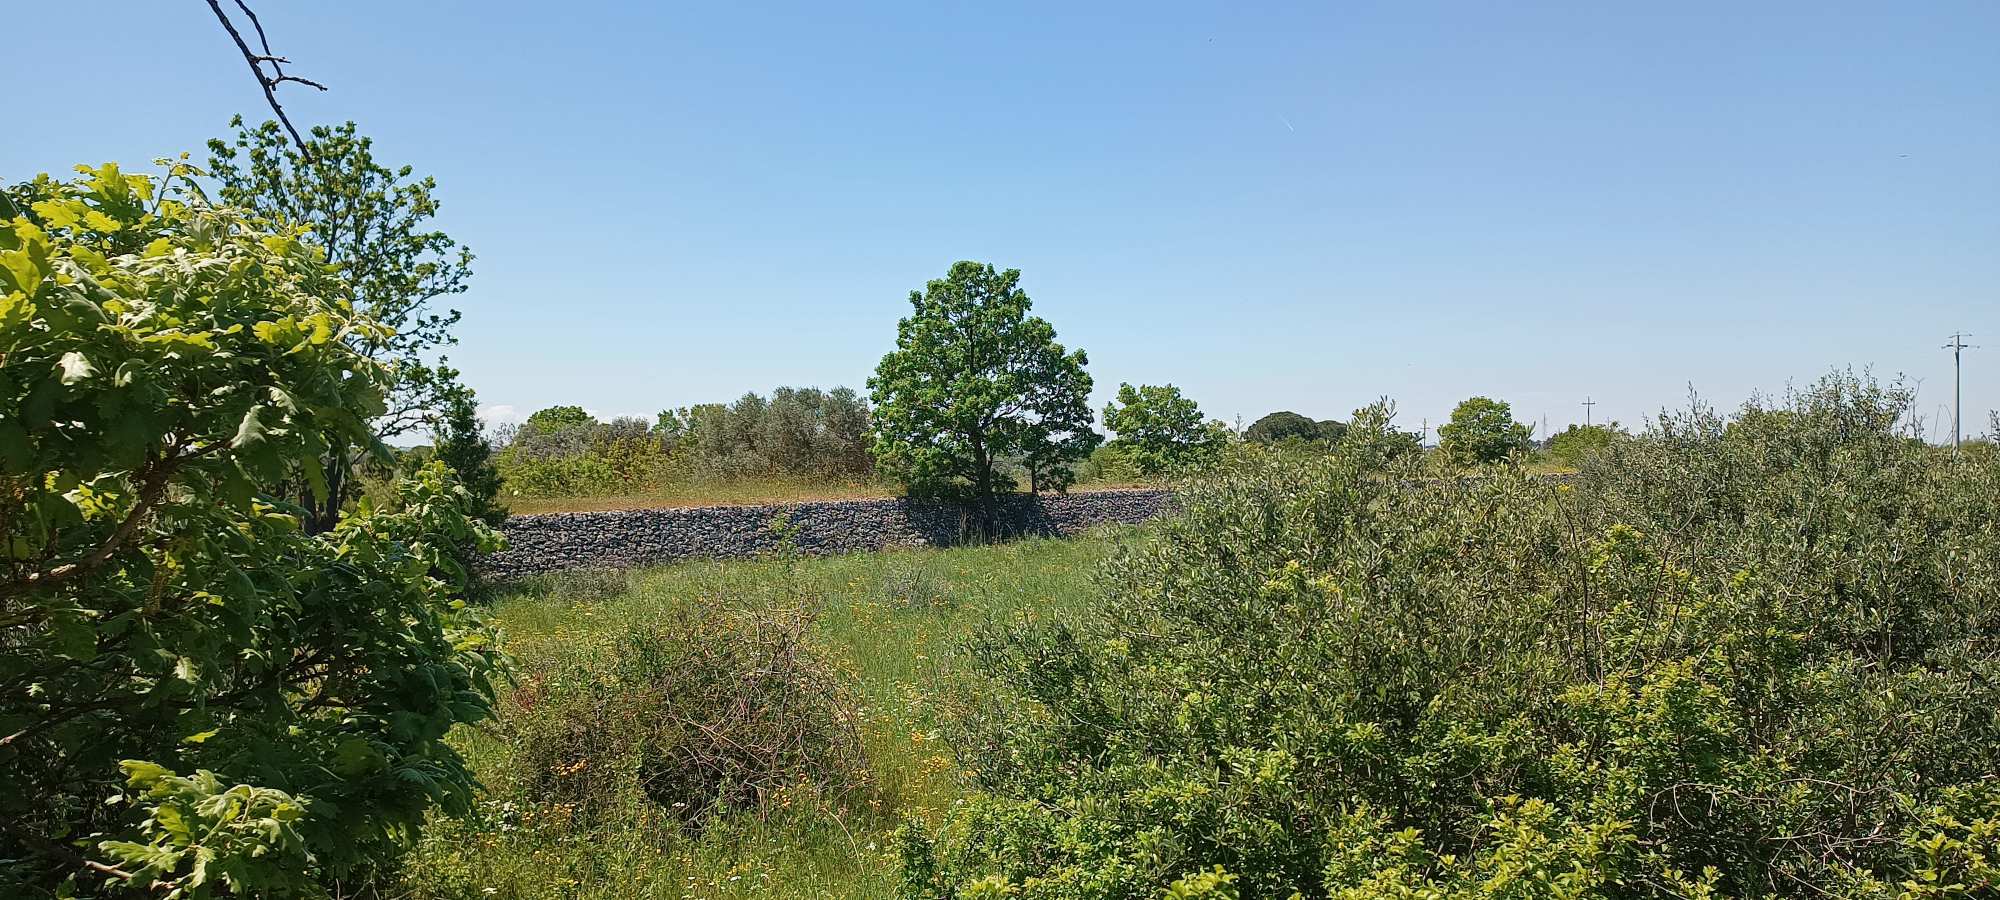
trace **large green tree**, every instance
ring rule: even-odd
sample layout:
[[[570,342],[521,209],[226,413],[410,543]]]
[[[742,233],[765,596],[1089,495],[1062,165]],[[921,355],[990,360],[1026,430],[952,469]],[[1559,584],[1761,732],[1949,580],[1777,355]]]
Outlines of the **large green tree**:
[[[1484,397],[1472,397],[1460,403],[1454,410],[1449,421],[1439,428],[1440,446],[1449,456],[1460,462],[1480,464],[1504,461],[1512,453],[1527,449],[1530,445],[1530,427],[1514,421],[1510,404]]]
[[[898,323],[897,348],[883,358],[870,382],[873,406],[873,452],[881,470],[903,480],[914,492],[963,493],[988,504],[1000,490],[1012,489],[1011,479],[995,468],[1000,459],[1022,459],[1040,486],[1066,487],[1072,463],[1087,456],[1102,438],[1092,430],[1088,395],[1092,385],[1083,350],[1065,351],[1049,322],[1029,314],[1031,299],[1018,286],[1020,271],[961,260],[943,277],[910,294],[913,313]]]
[[[210,168],[220,200],[289,227],[303,227],[332,264],[357,311],[386,326],[375,333],[345,335],[344,340],[360,355],[385,366],[392,376],[385,408],[371,420],[374,436],[385,440],[417,430],[450,398],[458,377],[438,352],[456,341],[451,332],[461,315],[457,310],[439,308],[438,301],[467,290],[472,253],[432,224],[439,209],[434,178],[415,178],[409,165],[393,169],[376,161],[370,139],[359,134],[354,123],[313,128],[303,150],[289,141],[277,121],[251,127],[237,116],[233,140],[210,140]],[[330,489],[327,501],[307,497],[309,527],[320,530],[330,527],[352,490],[353,445],[329,435],[329,453],[323,464]]]
[[[1214,458],[1222,446],[1221,434],[1205,425],[1199,406],[1173,385],[1133,385],[1122,382],[1115,401],[1104,409],[1104,424],[1117,435],[1113,443],[1130,448],[1132,458],[1142,473],[1151,476]]]
[[[318,248],[294,230],[268,231],[242,214],[107,164],[70,183],[44,177],[0,195],[0,725],[0,896],[36,897],[125,886],[152,896],[323,894],[327,883],[389,862],[437,804],[465,811],[475,782],[444,736],[453,726],[489,717],[496,657],[487,631],[446,579],[452,546],[495,546],[493,532],[465,515],[468,497],[436,463],[400,484],[393,502],[347,517],[317,536],[301,528],[301,508],[269,486],[299,477],[322,502],[330,491],[320,464],[331,441],[364,447],[395,373],[356,348],[384,338],[386,326],[354,308]]]

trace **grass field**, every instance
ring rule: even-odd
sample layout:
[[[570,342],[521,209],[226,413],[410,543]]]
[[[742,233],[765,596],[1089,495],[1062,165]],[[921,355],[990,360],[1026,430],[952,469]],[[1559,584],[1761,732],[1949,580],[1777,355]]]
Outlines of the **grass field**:
[[[465,822],[440,821],[430,830],[393,896],[554,898],[883,897],[894,893],[897,860],[888,836],[906,816],[930,818],[962,793],[951,755],[938,739],[935,700],[955,640],[982,623],[1010,617],[1044,615],[1095,596],[1091,573],[1117,541],[1134,539],[1128,530],[1071,540],[1034,540],[988,547],[875,553],[816,559],[686,563],[624,575],[570,575],[519,585],[495,607],[506,645],[518,660],[522,681],[551,677],[610,652],[631,623],[651,621],[682,604],[806,604],[817,611],[810,639],[853,684],[861,704],[861,734],[876,785],[869,800],[843,809],[780,800],[761,814],[736,814],[690,838],[640,800],[624,815],[583,824],[560,804],[537,804],[505,788],[506,708],[496,728],[458,733],[453,742],[472,759],[490,790],[477,816]]]

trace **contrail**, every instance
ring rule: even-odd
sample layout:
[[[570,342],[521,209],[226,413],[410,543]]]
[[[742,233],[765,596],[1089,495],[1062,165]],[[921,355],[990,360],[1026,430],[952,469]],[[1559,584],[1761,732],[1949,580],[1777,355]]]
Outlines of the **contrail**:
[[[1281,115],[1280,119],[1292,133],[1296,133],[1296,130],[1286,117]]]

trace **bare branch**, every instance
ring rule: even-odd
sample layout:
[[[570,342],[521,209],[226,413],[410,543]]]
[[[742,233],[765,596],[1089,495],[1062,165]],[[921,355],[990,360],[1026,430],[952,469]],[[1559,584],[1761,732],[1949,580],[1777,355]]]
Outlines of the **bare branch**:
[[[269,105],[303,155],[310,159],[311,153],[301,134],[290,120],[277,98],[275,90],[279,85],[288,82],[298,83],[323,91],[328,90],[325,86],[313,80],[286,74],[281,65],[291,61],[272,53],[267,37],[258,18],[244,0],[235,0],[235,5],[250,21],[256,33],[263,52],[258,54],[250,46],[217,0],[206,0],[212,11],[236,44],[257,79]],[[268,73],[265,68],[266,64],[271,67]]]

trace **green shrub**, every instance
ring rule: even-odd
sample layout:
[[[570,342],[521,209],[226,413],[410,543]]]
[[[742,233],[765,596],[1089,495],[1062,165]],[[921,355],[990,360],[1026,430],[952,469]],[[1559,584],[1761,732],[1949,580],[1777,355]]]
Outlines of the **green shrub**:
[[[1556,462],[1573,468],[1580,467],[1589,456],[1603,452],[1615,441],[1629,437],[1614,421],[1609,425],[1571,425],[1563,431],[1550,437],[1547,444],[1549,457]]]
[[[989,629],[965,649],[974,671],[957,693],[954,740],[981,793],[952,812],[938,830],[904,835],[905,891],[912,896],[1154,897],[1166,894],[1264,897],[1992,895],[2000,847],[2000,519],[2000,466],[1935,451],[1894,431],[1909,395],[1837,376],[1773,409],[1751,404],[1731,421],[1697,407],[1593,458],[1575,486],[1554,486],[1506,468],[1485,479],[1423,480],[1360,455],[1251,454],[1183,492],[1185,514],[1108,566],[1109,600],[1092,615]]]

